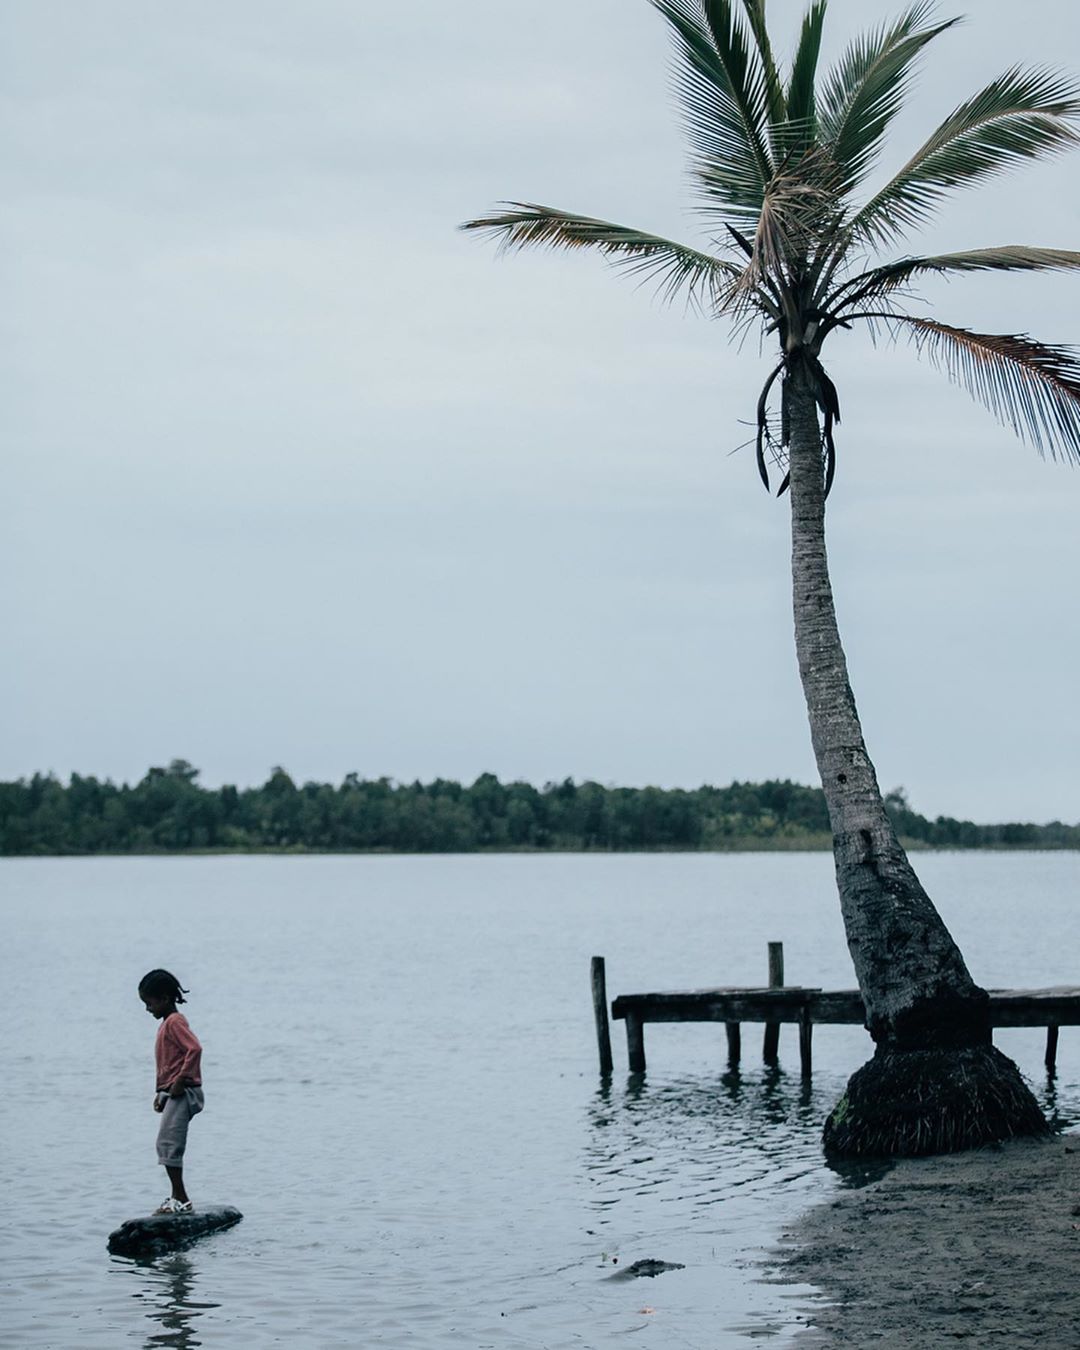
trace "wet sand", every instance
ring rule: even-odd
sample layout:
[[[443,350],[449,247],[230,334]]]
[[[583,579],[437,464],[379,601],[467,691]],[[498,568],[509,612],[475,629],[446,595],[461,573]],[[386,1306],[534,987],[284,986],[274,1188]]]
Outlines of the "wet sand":
[[[1000,1350],[1076,1350],[1080,1345],[1080,1132],[1041,1141],[1022,1141],[991,1149],[897,1163],[884,1177],[858,1189],[848,1189],[807,1214],[783,1236],[780,1278],[815,1285],[823,1296],[806,1310],[810,1332],[799,1338],[800,1347],[879,1347],[884,1350],[947,1346],[959,1341]]]

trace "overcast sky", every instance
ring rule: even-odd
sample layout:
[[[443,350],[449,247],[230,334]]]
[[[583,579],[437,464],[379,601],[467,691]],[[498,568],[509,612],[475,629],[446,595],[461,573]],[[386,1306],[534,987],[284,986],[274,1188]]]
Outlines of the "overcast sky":
[[[0,777],[71,771],[132,781],[174,756],[192,760],[208,783],[260,783],[280,763],[298,780],[361,776],[562,779],[673,786],[774,777],[816,781],[790,632],[787,505],[762,490],[745,442],[766,360],[753,339],[738,350],[722,325],[666,308],[590,255],[495,256],[493,245],[454,228],[504,198],[539,201],[701,243],[672,99],[665,26],[645,0],[551,0],[526,8],[488,0],[378,4],[371,0],[4,0],[2,406],[5,436]],[[844,405],[829,523],[835,596],[867,739],[884,789],[903,784],[917,809],[982,819],[1080,820],[1079,470],[1042,460],[906,347],[875,347],[859,333],[836,337],[825,353]],[[896,166],[954,105],[1011,63],[1080,62],[1080,9],[1073,0],[968,0],[970,22],[933,43],[913,105],[894,132],[889,163]],[[1080,153],[960,196],[910,250],[1021,242],[1080,248]],[[1077,343],[1080,278],[1022,276],[925,286],[925,312],[971,327]],[[901,7],[878,0],[832,0],[829,59],[853,33]],[[789,43],[804,5],[770,0],[771,26]]]

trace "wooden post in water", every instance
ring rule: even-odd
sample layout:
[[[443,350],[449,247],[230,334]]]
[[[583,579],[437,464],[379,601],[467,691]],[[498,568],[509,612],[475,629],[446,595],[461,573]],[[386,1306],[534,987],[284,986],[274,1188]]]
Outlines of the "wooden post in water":
[[[1050,1023],[1047,1027],[1047,1033],[1045,1057],[1045,1066],[1049,1074],[1055,1073],[1059,1030],[1058,1026]]]
[[[625,1016],[629,1067],[630,1073],[644,1073],[646,1068],[643,1034],[643,1024],[640,1015],[628,1012]]]
[[[784,983],[783,942],[768,942],[768,983],[770,988],[782,987]],[[775,1065],[778,1061],[779,1033],[779,1023],[768,1023],[765,1029],[763,1043],[763,1059],[766,1064]]]
[[[736,1067],[740,1064],[741,1052],[741,1024],[737,1022],[726,1022],[725,1026],[728,1048],[728,1062],[731,1067]]]
[[[809,1007],[805,1005],[800,1013],[799,1030],[799,1040],[801,1073],[804,1078],[810,1078],[812,1070],[812,1031],[813,1027]]]
[[[613,1062],[611,1045],[606,992],[605,958],[601,956],[593,956],[591,960],[591,983],[600,1065],[601,1076],[610,1076],[613,1070]]]

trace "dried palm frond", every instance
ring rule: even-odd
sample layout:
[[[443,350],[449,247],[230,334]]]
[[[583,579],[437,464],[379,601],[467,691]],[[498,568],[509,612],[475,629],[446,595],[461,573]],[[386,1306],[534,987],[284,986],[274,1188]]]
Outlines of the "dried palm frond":
[[[935,320],[892,313],[858,315],[858,317],[883,320],[896,330],[907,330],[919,350],[923,352],[1020,437],[1051,457],[1080,464],[1080,353],[1076,349],[1040,343],[1025,335],[988,335],[945,324]]]
[[[813,250],[819,236],[823,219],[827,219],[832,197],[827,183],[832,170],[832,160],[828,151],[815,146],[777,172],[767,187],[754,235],[750,267],[742,280],[742,286],[757,285],[763,276],[775,277],[782,282],[789,274],[793,265]]]

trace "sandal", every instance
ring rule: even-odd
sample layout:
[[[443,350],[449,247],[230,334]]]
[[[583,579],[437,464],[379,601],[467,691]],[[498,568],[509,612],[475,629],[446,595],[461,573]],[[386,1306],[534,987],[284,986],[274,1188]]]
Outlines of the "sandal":
[[[182,1202],[172,1197],[168,1197],[153,1213],[157,1215],[173,1215],[188,1214],[193,1212],[193,1205],[191,1201]]]

